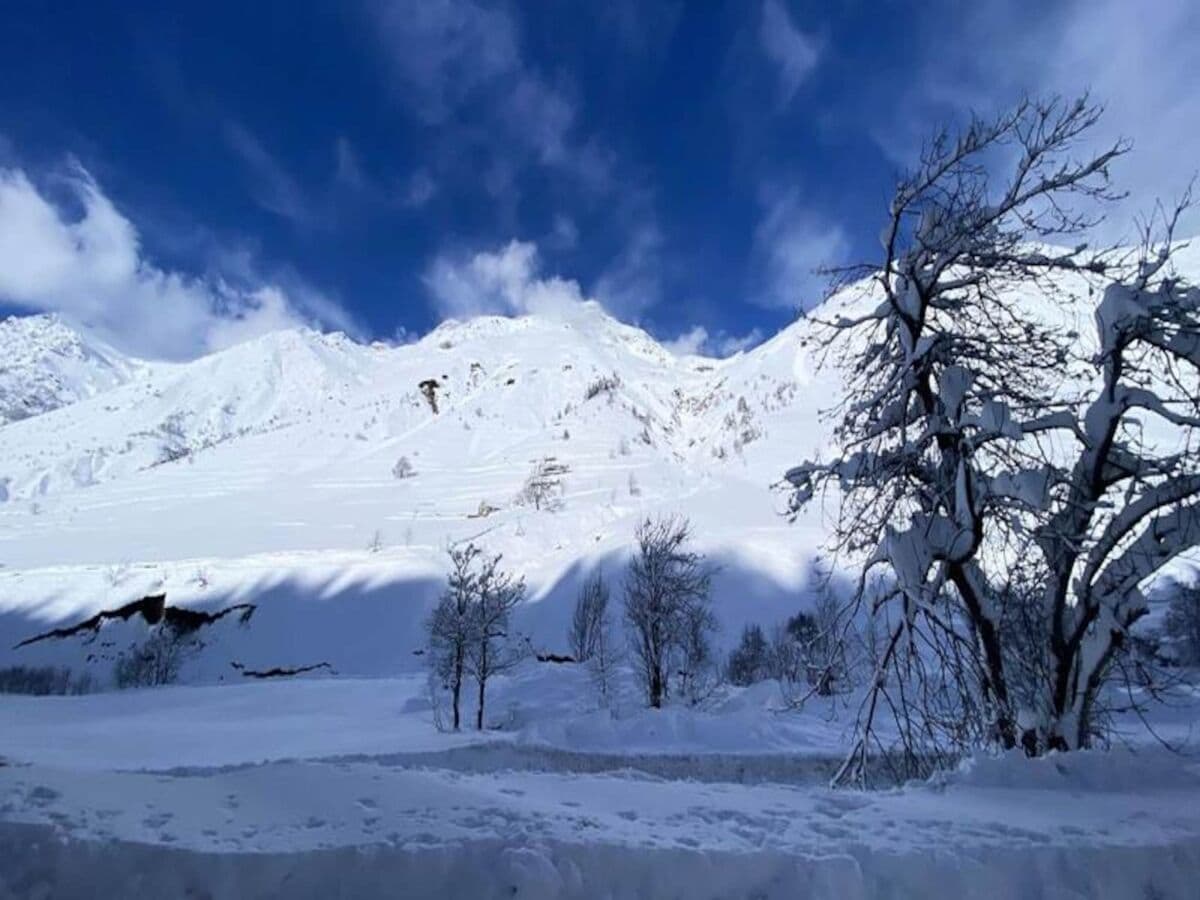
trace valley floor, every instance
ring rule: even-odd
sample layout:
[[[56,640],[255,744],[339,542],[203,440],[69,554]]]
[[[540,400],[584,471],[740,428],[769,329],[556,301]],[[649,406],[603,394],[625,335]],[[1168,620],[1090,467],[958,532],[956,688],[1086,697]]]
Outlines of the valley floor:
[[[1037,760],[980,759],[937,781],[872,792],[830,791],[825,784],[842,728],[816,711],[773,713],[767,692],[751,690],[713,713],[563,714],[548,683],[570,681],[573,673],[552,673],[498,692],[496,710],[515,726],[479,735],[440,733],[433,727],[422,676],[372,680],[303,680],[214,687],[181,687],[65,698],[0,697],[0,897],[170,896],[639,897],[1020,897],[1194,898],[1200,871],[1200,762],[1150,746]],[[544,709],[520,708],[522,696],[546,696]]]

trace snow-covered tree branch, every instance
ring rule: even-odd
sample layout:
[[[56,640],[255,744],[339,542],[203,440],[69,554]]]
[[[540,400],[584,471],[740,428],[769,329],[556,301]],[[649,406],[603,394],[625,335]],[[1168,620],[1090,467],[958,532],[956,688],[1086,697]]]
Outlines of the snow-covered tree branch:
[[[973,120],[959,135],[937,134],[914,171],[899,183],[882,236],[882,260],[843,271],[856,309],[828,324],[827,338],[845,357],[847,393],[836,430],[839,449],[833,460],[805,463],[786,473],[797,509],[826,487],[841,493],[836,549],[862,559],[865,573],[880,567],[893,585],[872,608],[891,624],[874,687],[864,703],[858,761],[846,774],[860,774],[880,706],[895,706],[905,753],[919,756],[984,740],[1034,753],[1085,746],[1096,736],[1095,703],[1113,659],[1147,605],[1139,589],[1176,556],[1200,544],[1200,464],[1195,449],[1200,398],[1200,291],[1176,279],[1170,265],[1175,212],[1146,227],[1140,252],[1096,251],[1083,239],[1096,219],[1073,210],[1082,197],[1092,209],[1113,197],[1108,169],[1128,149],[1123,141],[1079,162],[1070,154],[1102,113],[1086,99],[1027,101],[993,120]],[[1091,300],[1095,334],[1082,335],[1069,314]],[[1032,641],[1045,666],[1012,661]],[[955,701],[932,710],[948,690]]]

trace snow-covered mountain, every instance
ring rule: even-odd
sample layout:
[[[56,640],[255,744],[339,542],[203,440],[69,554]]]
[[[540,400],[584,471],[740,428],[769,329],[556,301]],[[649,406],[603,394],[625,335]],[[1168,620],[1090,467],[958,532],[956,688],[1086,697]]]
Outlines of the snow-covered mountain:
[[[131,381],[147,369],[147,364],[126,357],[114,349],[73,329],[52,313],[29,316],[15,316],[0,320],[0,425],[27,418],[57,409]]]
[[[276,596],[286,614],[265,646],[263,616],[255,619],[266,663],[324,660],[331,640],[356,647],[349,669],[380,674],[402,664],[444,575],[446,547],[456,541],[475,540],[527,577],[532,591],[530,630],[550,641],[561,635],[575,588],[591,566],[612,566],[627,551],[636,523],[648,514],[681,513],[691,518],[698,546],[720,564],[717,612],[731,641],[743,621],[776,622],[799,603],[808,561],[823,546],[831,511],[814,504],[793,524],[784,514],[786,496],[772,488],[791,465],[822,453],[832,428],[824,413],[838,402],[841,375],[819,348],[812,320],[799,320],[751,351],[723,360],[674,356],[642,330],[616,321],[593,303],[563,315],[447,321],[415,344],[361,345],[342,335],[300,330],[273,333],[185,364],[145,364],[105,351],[51,319],[15,320],[5,325],[10,344],[23,327],[31,337],[20,354],[24,384],[70,384],[60,405],[0,426],[0,630],[0,644],[29,631],[34,621],[61,621],[162,590],[177,604]],[[1052,308],[1034,295],[1022,300],[1086,329],[1090,305]],[[62,379],[60,359],[88,360],[87,377]],[[363,649],[363,615],[377,624],[374,651]],[[299,608],[316,617],[300,631],[294,622]],[[1180,257],[1200,273],[1200,253]]]
[[[722,559],[772,582],[793,582],[816,541],[800,540],[781,514],[784,499],[770,488],[787,468],[825,440],[819,412],[834,397],[835,372],[817,376],[806,345],[809,326],[801,321],[754,350],[725,360],[673,356],[647,334],[587,303],[564,317],[477,318],[443,324],[418,342],[404,346],[362,345],[343,336],[304,331],[277,332],[185,364],[151,364],[107,356],[117,377],[73,403],[0,426],[0,564],[0,601],[42,618],[62,618],[162,587],[175,599],[199,599],[202,591],[232,593],[284,578],[378,581],[430,578],[440,575],[448,542],[474,537],[527,574],[535,593],[550,589],[580,567],[625,550],[637,520],[651,512],[681,512],[691,517],[700,544]],[[550,489],[535,500],[522,489],[539,472]],[[410,477],[396,477],[401,457],[411,469]],[[89,346],[79,335],[62,343]]]

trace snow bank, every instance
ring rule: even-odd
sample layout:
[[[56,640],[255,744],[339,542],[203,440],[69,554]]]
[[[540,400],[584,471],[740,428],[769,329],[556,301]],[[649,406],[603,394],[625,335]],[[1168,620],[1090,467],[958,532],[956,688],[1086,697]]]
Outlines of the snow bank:
[[[294,898],[379,897],[563,900],[570,898],[650,898],[794,900],[925,900],[934,896],[968,900],[1065,900],[1093,898],[1152,898],[1188,900],[1195,897],[1196,874],[1200,869],[1200,846],[1062,848],[1048,847],[955,849],[925,854],[902,854],[861,849],[826,856],[802,857],[780,852],[740,853],[669,849],[635,849],[597,844],[515,844],[497,840],[424,847],[417,841],[401,846],[331,848],[300,853],[205,853],[122,841],[100,842],[61,841],[48,826],[0,826],[0,898],[127,896],[238,898],[276,896]]]

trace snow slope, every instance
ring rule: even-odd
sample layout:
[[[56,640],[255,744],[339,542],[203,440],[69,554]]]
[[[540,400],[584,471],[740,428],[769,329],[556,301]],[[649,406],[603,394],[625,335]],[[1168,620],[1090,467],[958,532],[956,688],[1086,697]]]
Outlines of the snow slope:
[[[835,358],[823,358],[811,319],[798,321],[751,351],[722,360],[674,356],[647,335],[588,302],[555,317],[485,318],[446,322],[416,343],[392,347],[302,330],[274,333],[185,364],[149,365],[113,357],[110,367],[131,377],[90,380],[76,402],[1,426],[0,430],[0,665],[38,656],[9,649],[32,632],[163,590],[173,603],[212,605],[251,598],[262,606],[238,659],[270,666],[328,661],[346,674],[383,675],[417,666],[418,627],[437,592],[449,543],[475,539],[526,576],[532,591],[523,626],[544,646],[559,649],[574,588],[591,567],[618,567],[641,517],[681,512],[692,520],[699,546],[723,567],[715,591],[724,642],[732,641],[744,621],[776,622],[801,605],[806,563],[822,547],[831,511],[814,505],[794,524],[783,515],[785,496],[771,488],[789,467],[827,447],[840,384]],[[1018,298],[1036,313],[1078,327],[1086,345],[1090,312],[1086,284],[1069,280],[1062,285],[1082,301],[1055,307],[1035,292]],[[521,502],[522,487],[537,466],[561,467],[560,488],[547,509]],[[825,317],[870,300],[853,291],[831,301]],[[91,346],[83,337],[61,337],[62,323],[39,319],[66,346]],[[1184,249],[1180,269],[1200,275],[1200,248]],[[224,659],[195,677],[228,675]],[[403,457],[413,476],[393,474]]]
[[[836,373],[817,375],[804,347],[810,326],[801,321],[754,351],[725,360],[674,357],[644,333],[587,304],[565,318],[487,318],[444,324],[415,344],[386,348],[304,330],[275,333],[190,363],[149,368],[140,376],[75,404],[0,427],[0,452],[9,499],[0,507],[0,640],[9,645],[48,622],[61,622],[162,589],[173,602],[214,604],[233,596],[304,598],[377,594],[380,620],[395,625],[390,650],[365,650],[342,662],[349,671],[380,675],[397,665],[396,636],[406,642],[428,604],[449,542],[476,538],[528,576],[535,598],[569,592],[584,569],[624,554],[637,520],[652,512],[681,512],[692,518],[700,544],[725,566],[724,580],[743,605],[728,616],[730,625],[766,612],[778,619],[780,593],[794,589],[821,532],[819,520],[789,527],[781,514],[784,499],[770,488],[787,466],[825,440],[818,413],[833,395]],[[553,510],[522,503],[517,497],[534,467],[548,458],[567,467]],[[551,603],[530,627],[557,642],[563,611]],[[320,650],[316,623],[312,646],[292,647],[296,657],[337,655],[338,648]],[[402,480],[392,473],[401,456],[415,472]],[[259,633],[272,628],[269,614],[255,623]]]
[[[113,348],[73,330],[53,313],[23,317],[15,316],[0,320],[0,425],[48,412],[97,394],[134,379],[148,368],[148,364],[124,356]]]

